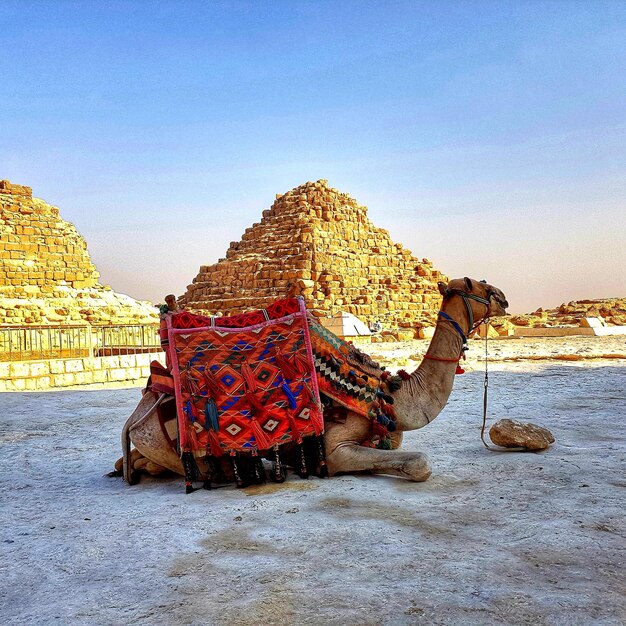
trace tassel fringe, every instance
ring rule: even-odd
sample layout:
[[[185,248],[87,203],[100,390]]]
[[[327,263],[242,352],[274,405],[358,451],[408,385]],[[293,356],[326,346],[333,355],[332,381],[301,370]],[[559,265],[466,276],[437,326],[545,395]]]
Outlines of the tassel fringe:
[[[242,475],[242,470],[243,468],[239,465],[237,455],[232,456],[231,460],[233,472],[237,488],[243,488],[247,485]]]
[[[247,391],[244,395],[246,400],[250,406],[251,410],[254,415],[263,419],[267,418],[267,410],[259,399],[255,394]]]
[[[289,408],[293,410],[297,408],[297,402],[296,398],[290,388],[289,385],[285,379],[283,379],[283,383],[281,384],[281,388],[283,392],[287,398],[289,404]]]
[[[283,483],[286,477],[286,473],[280,457],[279,447],[275,445],[274,450],[274,458],[272,466],[272,472],[271,477],[274,482],[279,483]]]
[[[275,361],[276,365],[280,368],[283,374],[284,378],[292,380],[296,379],[300,377],[300,373],[297,367],[295,366],[276,348],[275,353]]]
[[[208,398],[205,407],[205,430],[211,430],[217,432],[219,429],[218,412],[216,404],[214,398]]]
[[[248,391],[253,392],[257,390],[257,384],[250,366],[247,361],[243,360],[241,364],[241,373],[245,381],[246,385]]]
[[[262,458],[258,456],[253,458],[254,468],[254,480],[255,484],[264,484],[266,481],[266,476]]]
[[[305,448],[304,443],[297,445],[297,453],[299,460],[299,466],[297,472],[301,479],[308,479],[309,473],[307,466]]]
[[[209,395],[214,398],[218,398],[218,394],[222,392],[222,387],[213,372],[211,371],[209,366],[206,366],[202,374],[204,382],[205,387]]]
[[[295,420],[294,416],[290,410],[287,414],[288,415],[289,425],[292,436],[292,441],[299,443],[303,440],[299,429]]]
[[[199,386],[197,381],[192,375],[193,368],[187,367],[181,374],[181,385],[184,390],[192,396],[200,394]]]
[[[389,378],[387,385],[390,392],[394,392],[399,390],[402,387],[403,377],[398,374]]]
[[[256,442],[257,449],[262,450],[268,449],[271,445],[271,443],[256,417],[252,417],[252,427],[254,434]]]
[[[211,457],[220,458],[223,454],[223,450],[219,442],[219,440],[215,432],[211,431],[209,433],[209,448]]]
[[[181,460],[185,473],[186,478],[192,481],[197,480],[199,474],[199,470],[194,457],[191,452],[183,452],[181,456]]]

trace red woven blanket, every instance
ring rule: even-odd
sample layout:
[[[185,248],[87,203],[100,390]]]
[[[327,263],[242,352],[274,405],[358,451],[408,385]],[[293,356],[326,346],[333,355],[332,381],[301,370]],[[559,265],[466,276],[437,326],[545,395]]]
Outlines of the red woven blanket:
[[[256,452],[323,432],[323,419],[304,302],[298,299],[278,300],[266,309],[232,317],[210,318],[183,312],[168,316],[167,323],[169,344],[168,349],[174,378],[181,452],[192,452],[196,456],[210,455],[217,456],[225,452]]]

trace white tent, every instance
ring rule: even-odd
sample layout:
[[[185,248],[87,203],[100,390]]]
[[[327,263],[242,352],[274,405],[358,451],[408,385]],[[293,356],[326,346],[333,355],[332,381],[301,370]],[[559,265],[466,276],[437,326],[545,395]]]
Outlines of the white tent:
[[[323,326],[341,338],[365,337],[369,338],[372,334],[367,325],[353,314],[346,312],[340,312],[329,318],[324,318],[322,321]]]

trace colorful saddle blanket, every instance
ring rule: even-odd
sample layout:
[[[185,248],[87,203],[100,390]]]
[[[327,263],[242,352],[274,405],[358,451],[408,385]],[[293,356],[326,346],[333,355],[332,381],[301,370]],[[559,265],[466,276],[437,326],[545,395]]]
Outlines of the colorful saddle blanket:
[[[179,428],[179,444],[181,452],[191,452],[196,456],[218,456],[227,452],[256,452],[323,432],[323,418],[304,301],[299,299],[278,300],[266,309],[231,317],[211,318],[192,314],[185,311],[167,316],[168,348],[174,382]]]
[[[226,452],[255,452],[323,433],[323,411],[319,393],[325,397],[325,404],[339,405],[367,417],[376,398],[382,371],[368,356],[330,332],[308,314],[301,298],[290,298],[276,301],[265,309],[229,317],[205,317],[184,311],[167,316],[167,339],[164,343],[169,355],[177,404],[180,450],[202,456],[206,454],[217,456]]]

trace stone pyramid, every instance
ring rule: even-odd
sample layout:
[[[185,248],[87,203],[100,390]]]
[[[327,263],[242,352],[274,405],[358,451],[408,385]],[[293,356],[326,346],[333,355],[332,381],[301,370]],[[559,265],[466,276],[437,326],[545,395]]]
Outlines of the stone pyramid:
[[[301,294],[315,315],[330,316],[343,310],[352,313],[367,323],[380,320],[386,329],[406,329],[398,334],[403,338],[413,337],[422,327],[433,325],[440,302],[437,281],[446,279],[427,259],[417,260],[409,250],[391,240],[388,231],[373,225],[367,216],[367,209],[349,195],[329,187],[326,180],[306,183],[276,198],[271,208],[263,211],[261,221],[247,228],[240,241],[231,243],[225,257],[212,266],[203,266],[182,299],[187,309],[204,314],[232,314],[267,305],[276,298]]]
[[[87,243],[74,226],[60,217],[58,209],[37,198],[33,198],[31,188],[14,184],[2,179],[0,183],[0,325],[75,323],[119,324],[155,322],[159,319],[156,310],[149,303],[137,301],[123,294],[118,294],[98,283],[99,275],[87,252]]]

